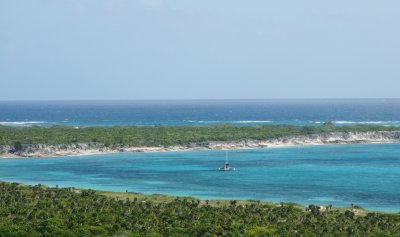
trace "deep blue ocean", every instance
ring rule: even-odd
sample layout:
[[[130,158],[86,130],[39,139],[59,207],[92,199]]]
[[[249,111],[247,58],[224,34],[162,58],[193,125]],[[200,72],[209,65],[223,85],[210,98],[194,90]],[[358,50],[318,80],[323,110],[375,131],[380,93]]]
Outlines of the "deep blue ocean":
[[[33,184],[55,185],[118,191],[125,191],[179,195],[190,195],[205,199],[256,199],[277,202],[294,202],[302,204],[332,204],[336,206],[348,206],[352,203],[373,210],[400,212],[400,144],[367,144],[356,145],[303,146],[297,147],[230,151],[230,162],[238,171],[226,173],[215,171],[224,164],[224,153],[220,151],[203,151],[152,153],[129,153],[58,158],[0,159],[0,180],[5,180]],[[188,101],[112,101],[0,102],[0,125],[19,126],[41,126],[64,125],[68,126],[159,125],[210,125],[228,123],[238,126],[265,124],[319,125],[330,120],[337,125],[366,124],[378,124],[388,126],[400,126],[400,99],[372,99],[370,100],[320,100]]]
[[[79,126],[89,126],[100,125],[104,126],[121,125],[208,125],[226,123],[230,123],[237,126],[263,124],[319,125],[324,122],[331,121],[339,125],[347,125],[357,123],[391,125],[400,126],[400,99],[369,99],[367,100],[245,100],[173,101],[72,101],[0,102],[0,125],[29,126],[33,125],[46,126],[56,125]]]

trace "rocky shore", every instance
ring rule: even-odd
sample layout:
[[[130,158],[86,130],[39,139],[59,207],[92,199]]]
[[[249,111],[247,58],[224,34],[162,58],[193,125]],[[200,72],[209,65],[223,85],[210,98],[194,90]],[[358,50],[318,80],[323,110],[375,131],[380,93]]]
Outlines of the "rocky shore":
[[[400,142],[400,131],[380,131],[378,132],[362,132],[356,133],[342,132],[338,132],[301,136],[285,137],[266,140],[251,140],[229,141],[213,141],[197,143],[192,143],[188,145],[184,146],[154,147],[126,147],[122,146],[108,147],[101,143],[92,142],[88,143],[75,143],[59,145],[33,144],[23,144],[19,150],[16,150],[15,147],[8,145],[0,145],[0,158],[35,157],[73,156],[80,155],[84,155],[108,153],[131,152],[156,152],[175,151],[198,150],[219,150],[267,148],[289,146],[313,145],[334,144],[347,144],[370,143],[395,143]]]

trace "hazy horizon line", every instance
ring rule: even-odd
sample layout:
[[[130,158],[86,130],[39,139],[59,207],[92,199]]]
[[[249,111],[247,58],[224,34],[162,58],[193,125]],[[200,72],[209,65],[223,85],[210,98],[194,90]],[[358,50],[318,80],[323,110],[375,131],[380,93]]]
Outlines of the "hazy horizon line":
[[[0,102],[74,102],[109,101],[164,101],[262,101],[285,100],[340,100],[399,100],[400,97],[394,98],[378,98],[371,97],[369,98],[265,98],[247,99],[249,98],[241,99],[228,98],[226,99],[211,99],[213,98],[207,99],[167,99],[34,99],[30,100],[24,99],[18,100],[20,99],[14,100],[0,100]]]

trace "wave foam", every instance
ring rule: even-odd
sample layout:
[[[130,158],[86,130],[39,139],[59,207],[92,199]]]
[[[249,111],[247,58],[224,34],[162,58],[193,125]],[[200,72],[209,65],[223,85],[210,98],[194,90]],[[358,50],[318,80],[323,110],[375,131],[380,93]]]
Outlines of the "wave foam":
[[[241,121],[233,121],[233,123],[271,123],[274,121],[266,120],[245,120]]]
[[[400,121],[333,121],[333,123],[340,124],[400,124]]]
[[[187,122],[192,123],[196,123],[213,124],[231,123],[271,123],[274,121],[266,120],[247,120],[229,121],[222,121],[224,120],[219,121],[215,121],[209,120],[211,121],[203,120],[184,120]]]
[[[48,122],[44,121],[0,121],[0,125],[13,126],[31,126],[35,124],[44,124]]]

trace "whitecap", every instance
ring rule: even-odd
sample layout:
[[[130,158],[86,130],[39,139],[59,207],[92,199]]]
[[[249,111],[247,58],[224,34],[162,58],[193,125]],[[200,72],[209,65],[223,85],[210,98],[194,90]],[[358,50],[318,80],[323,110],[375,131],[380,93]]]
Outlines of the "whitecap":
[[[233,121],[233,123],[271,123],[274,121],[268,120],[245,120],[241,121]]]
[[[338,124],[400,124],[400,121],[333,121],[333,123]]]
[[[321,121],[308,121],[308,123],[320,124],[324,123]]]
[[[48,122],[44,121],[0,121],[0,125],[13,126],[31,126],[37,124],[44,124]]]
[[[353,124],[357,122],[352,121],[333,121],[333,123],[340,124]]]

